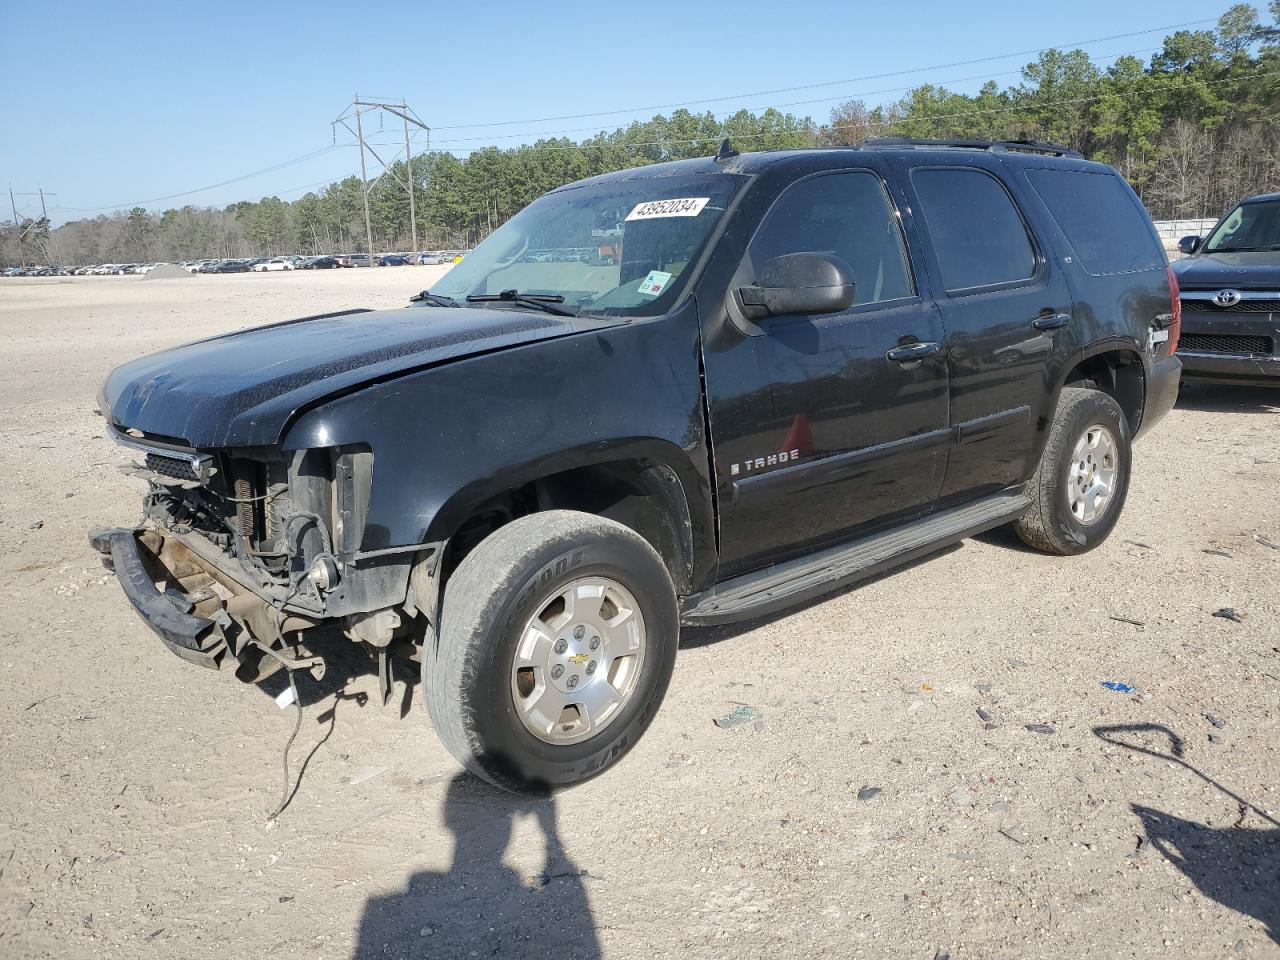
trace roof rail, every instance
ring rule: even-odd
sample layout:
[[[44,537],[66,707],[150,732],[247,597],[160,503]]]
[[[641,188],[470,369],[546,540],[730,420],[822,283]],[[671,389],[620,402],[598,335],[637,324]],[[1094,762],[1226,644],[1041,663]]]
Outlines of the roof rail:
[[[1067,146],[1050,142],[1027,139],[1011,140],[953,139],[924,139],[904,137],[870,138],[861,142],[859,147],[876,148],[898,147],[913,148],[955,148],[984,150],[992,152],[1001,152],[1010,151],[1082,158],[1082,154]]]

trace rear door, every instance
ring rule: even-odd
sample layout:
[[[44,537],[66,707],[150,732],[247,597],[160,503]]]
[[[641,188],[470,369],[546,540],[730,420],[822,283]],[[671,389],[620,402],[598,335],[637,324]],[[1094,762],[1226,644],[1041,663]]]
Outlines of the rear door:
[[[900,157],[924,245],[949,344],[950,424],[957,434],[939,496],[939,507],[972,499],[1026,479],[1034,469],[1040,432],[1051,415],[1055,375],[1074,350],[1071,292],[1051,250],[1035,236],[1024,210],[1006,186],[999,161],[988,155],[957,151],[957,157],[932,157],[925,163]]]
[[[752,283],[767,260],[789,253],[820,252],[836,255],[850,265],[855,281],[855,303],[837,314],[771,317],[761,322],[759,336],[716,337],[704,355],[721,521],[721,576],[747,570],[932,509],[950,442],[947,420],[947,378],[942,327],[936,307],[919,293],[897,210],[870,158],[867,167],[825,171],[794,181],[775,200],[748,247],[730,287]],[[722,329],[729,321],[723,315],[711,319]],[[895,360],[899,347],[917,345]]]

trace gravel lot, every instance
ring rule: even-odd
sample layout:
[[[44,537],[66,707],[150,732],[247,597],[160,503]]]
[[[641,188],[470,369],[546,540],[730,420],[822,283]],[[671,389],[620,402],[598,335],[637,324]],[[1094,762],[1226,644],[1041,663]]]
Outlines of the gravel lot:
[[[289,766],[301,786],[274,827],[265,822],[281,791],[281,751],[295,719],[271,694],[178,661],[144,627],[84,541],[88,526],[133,522],[142,487],[115,471],[124,455],[103,438],[95,391],[110,366],[164,346],[242,326],[352,306],[397,306],[443,271],[409,268],[151,280],[138,277],[0,281],[2,491],[0,495],[0,657],[7,694],[0,702],[0,957],[580,957],[967,958],[1280,957],[1280,390],[1188,387],[1179,406],[1139,448],[1128,507],[1112,540],[1085,558],[1051,559],[994,534],[787,616],[732,629],[688,631],[667,702],[644,740],[615,771],[549,801],[516,802],[464,777],[431,733],[416,686],[399,683],[392,707],[376,706],[376,680],[359,657],[343,656],[322,684],[299,680],[307,712]],[[713,723],[745,703],[762,716],[728,729]]]

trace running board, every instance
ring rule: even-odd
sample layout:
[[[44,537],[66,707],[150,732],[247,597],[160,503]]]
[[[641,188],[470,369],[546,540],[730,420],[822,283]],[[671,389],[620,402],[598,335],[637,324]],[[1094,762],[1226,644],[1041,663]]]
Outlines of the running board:
[[[730,579],[702,593],[686,598],[682,606],[681,622],[691,625],[714,625],[768,614],[872,576],[1018,518],[1030,505],[1030,498],[1020,491],[1007,491],[949,510],[921,518],[882,533]]]

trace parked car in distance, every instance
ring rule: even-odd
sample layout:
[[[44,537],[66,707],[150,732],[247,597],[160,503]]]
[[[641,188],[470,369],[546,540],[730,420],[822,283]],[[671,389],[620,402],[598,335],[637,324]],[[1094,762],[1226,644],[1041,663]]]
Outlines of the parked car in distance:
[[[292,262],[283,258],[274,258],[266,260],[261,260],[253,263],[251,268],[253,272],[273,272],[293,270],[294,266]]]
[[[441,265],[452,262],[452,257],[443,253],[431,252],[421,252],[417,258],[418,265]]]
[[[1045,553],[1080,555],[1108,539],[1125,505],[1135,447],[1177,398],[1179,305],[1173,276],[1147,212],[1117,171],[1052,143],[888,140],[847,148],[720,155],[617,172],[551,191],[515,215],[406,309],[334,312],[169,349],[112,370],[98,399],[111,438],[145,458],[145,522],[91,534],[135,609],[175,654],[200,665],[233,667],[243,679],[312,665],[341,642],[334,626],[375,658],[384,703],[390,695],[390,657],[417,659],[428,711],[442,742],[468,770],[506,789],[539,792],[593,778],[623,757],[655,718],[675,665],[680,624],[711,625],[774,614],[1004,524]],[[611,231],[619,263],[520,262],[521,249],[579,247],[583,222]],[[874,623],[831,641],[830,657],[878,655]],[[1039,575],[1075,578],[1090,591],[1096,566],[1085,562]],[[1140,588],[1159,592],[1168,580],[1153,572]]]
[[[409,261],[403,256],[396,254],[387,254],[378,258],[378,265],[383,266],[398,266],[407,265]]]
[[[376,261],[374,257],[368,254],[352,254],[345,258],[349,262],[345,265],[352,267],[371,267],[376,265]]]
[[[239,259],[221,260],[208,271],[211,273],[220,274],[249,272],[250,268],[250,261]]]
[[[339,267],[338,258],[331,256],[315,256],[306,258],[300,269],[333,269]]]
[[[1178,247],[1187,256],[1173,264],[1181,290],[1183,327],[1178,349],[1186,381],[1280,385],[1280,192],[1247,198],[1225,215],[1206,236],[1182,237]]]

